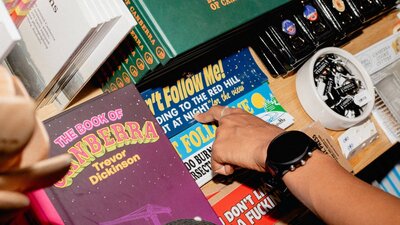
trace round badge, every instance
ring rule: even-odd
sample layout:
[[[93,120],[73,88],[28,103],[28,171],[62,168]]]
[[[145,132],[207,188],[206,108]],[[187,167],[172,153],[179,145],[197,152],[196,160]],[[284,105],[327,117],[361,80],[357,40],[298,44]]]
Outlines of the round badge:
[[[111,82],[110,87],[111,91],[115,91],[118,90],[118,86],[117,88],[116,84],[112,83]]]
[[[149,52],[145,52],[144,57],[145,60],[148,65],[152,65],[153,63],[153,57]]]
[[[136,64],[138,69],[142,71],[145,69],[145,65],[143,60],[140,58],[136,60]]]
[[[332,0],[333,7],[338,11],[340,12],[344,12],[345,10],[345,2],[344,4],[343,0]]]
[[[159,46],[157,47],[156,48],[156,54],[159,59],[164,59],[166,56],[166,54],[163,48]]]
[[[318,14],[317,9],[310,5],[305,5],[303,13],[303,16],[310,21],[316,21],[318,18]]]
[[[287,19],[282,22],[282,28],[283,32],[284,32],[290,35],[295,35],[296,33],[296,27],[295,23],[290,20]]]
[[[121,88],[125,86],[124,83],[121,78],[117,77],[119,78],[116,78],[116,83],[119,88]]]

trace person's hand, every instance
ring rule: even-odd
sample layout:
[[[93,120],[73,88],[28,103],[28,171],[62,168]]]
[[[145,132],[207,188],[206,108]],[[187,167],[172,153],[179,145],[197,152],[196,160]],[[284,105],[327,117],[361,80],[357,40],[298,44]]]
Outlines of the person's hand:
[[[241,109],[235,108],[229,108],[221,106],[212,106],[210,110],[204,113],[195,115],[195,119],[199,122],[204,123],[218,122],[215,140],[212,147],[211,165],[214,172],[225,175],[233,174],[235,166],[263,172],[266,170],[265,163],[268,145],[276,136],[284,131],[284,130],[276,126],[269,124],[261,119]]]
[[[49,140],[45,129],[43,125],[35,116],[35,105],[18,79],[9,75],[5,69],[0,67],[0,169],[0,225],[8,222],[29,205],[29,200],[25,193],[51,185],[63,177],[68,170],[71,160],[69,155],[63,155],[47,159],[49,148]]]

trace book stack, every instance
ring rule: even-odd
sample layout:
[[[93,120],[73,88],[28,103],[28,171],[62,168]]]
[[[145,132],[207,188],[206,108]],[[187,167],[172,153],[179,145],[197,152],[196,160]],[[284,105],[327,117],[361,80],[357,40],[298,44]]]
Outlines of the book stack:
[[[13,10],[12,5],[8,5],[11,3],[7,1],[0,1],[0,63],[1,63],[15,45],[20,38],[20,36],[17,29],[10,16],[10,12]]]
[[[131,77],[133,82],[137,83],[149,83],[182,65],[191,61],[212,50],[221,45],[227,45],[227,39],[233,39],[237,42],[232,45],[238,46],[242,45],[234,38],[244,33],[256,19],[277,8],[288,2],[275,0],[271,1],[259,1],[255,0],[245,1],[221,1],[217,0],[207,1],[172,1],[140,0],[136,1],[128,0],[124,1],[139,25],[133,29],[131,33],[132,37],[137,45],[136,50],[136,54],[141,58],[134,63],[136,75]],[[105,83],[103,90],[114,90],[120,86],[116,81],[124,80],[122,76],[124,70],[122,66],[107,73],[107,69],[100,71],[98,76],[103,77],[101,83]],[[123,71],[117,71],[120,67]],[[119,79],[112,76],[119,76]],[[124,62],[123,58],[120,62]],[[129,73],[129,69],[125,71]]]
[[[124,38],[136,24],[136,22],[122,1],[118,0],[109,1],[105,0],[98,1],[90,0],[64,0],[54,1],[38,0],[31,10],[31,12],[21,24],[19,30],[23,40],[14,47],[7,60],[12,70],[22,81],[30,94],[36,101],[39,107],[53,103],[62,109],[68,104]]]

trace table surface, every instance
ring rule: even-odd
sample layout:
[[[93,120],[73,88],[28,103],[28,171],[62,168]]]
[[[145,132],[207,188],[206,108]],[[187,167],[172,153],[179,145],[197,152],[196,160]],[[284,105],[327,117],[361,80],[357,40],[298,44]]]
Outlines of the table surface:
[[[288,129],[302,129],[312,123],[312,120],[303,109],[297,97],[295,85],[295,73],[284,78],[283,77],[273,78],[264,67],[263,68],[269,78],[270,86],[277,99],[285,109],[295,118],[295,123]],[[378,21],[363,30],[361,34],[342,47],[344,49],[354,54],[355,54],[372,44],[377,42],[392,34],[394,26],[398,23],[396,12],[391,12]],[[371,119],[376,126],[379,134],[379,138],[353,156],[349,161],[352,166],[355,173],[357,173],[373,161],[392,146],[392,145],[372,116]],[[97,95],[101,94],[101,90],[95,87],[89,83],[80,93],[75,99],[77,99],[70,105],[77,105]],[[43,120],[56,114],[56,109],[51,104],[37,111],[39,118]],[[336,141],[339,135],[343,133],[343,131],[327,131]]]
[[[297,97],[295,85],[295,74],[282,78],[284,77],[273,78],[264,67],[263,69],[266,73],[269,79],[271,89],[277,99],[280,103],[295,119],[294,124],[288,130],[295,129],[301,130],[309,125],[314,121],[305,113]],[[362,34],[358,36],[342,47],[344,49],[354,54],[355,54],[372,44],[377,42],[392,34],[392,31],[398,20],[395,12],[393,12],[363,30]],[[370,117],[371,121],[373,121],[379,133],[379,137],[363,149],[356,153],[353,157],[349,159],[350,164],[353,168],[353,173],[358,173],[365,167],[390,148],[392,145],[372,116]],[[240,186],[240,182],[234,182],[228,185],[223,184],[211,181],[201,188],[205,196],[213,196],[216,192],[218,194],[208,200],[212,206],[213,205],[220,201],[225,196]],[[334,131],[328,130],[328,132],[337,142],[337,139],[344,131]],[[260,64],[262,68],[262,63]]]
[[[302,107],[296,95],[295,80],[295,74],[286,77],[272,78],[267,72],[272,90],[277,99],[286,110],[295,117],[295,123],[288,129],[301,129],[312,123],[312,119],[308,116]],[[344,49],[353,54],[355,54],[374,43],[379,41],[392,34],[394,26],[395,26],[398,20],[395,11],[387,15],[383,18],[375,23],[364,29],[361,34],[342,47]],[[392,145],[372,116],[371,119],[377,128],[380,137],[374,141],[369,145],[357,153],[351,158],[349,160],[355,173],[357,173],[373,161],[392,146]],[[327,132],[336,140],[339,135],[343,133],[343,131],[329,131]]]

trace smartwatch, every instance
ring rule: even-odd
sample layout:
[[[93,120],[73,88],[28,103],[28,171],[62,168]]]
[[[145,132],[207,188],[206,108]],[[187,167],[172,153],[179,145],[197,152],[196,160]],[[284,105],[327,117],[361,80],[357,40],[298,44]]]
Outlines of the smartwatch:
[[[271,173],[274,178],[282,178],[288,171],[294,171],[298,167],[305,165],[307,159],[311,157],[313,151],[318,148],[318,144],[306,134],[300,131],[287,131],[282,133],[273,139],[269,145],[267,150],[266,167]]]

